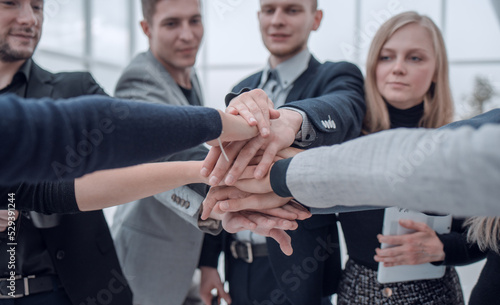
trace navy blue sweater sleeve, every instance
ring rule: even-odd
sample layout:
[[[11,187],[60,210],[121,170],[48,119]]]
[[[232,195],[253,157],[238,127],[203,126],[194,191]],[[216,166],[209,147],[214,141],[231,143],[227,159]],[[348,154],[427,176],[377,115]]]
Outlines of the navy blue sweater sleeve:
[[[46,214],[50,214],[56,211],[59,213],[74,213],[79,211],[75,196],[74,180],[69,181],[55,182],[44,182],[36,184],[29,184],[23,183],[13,186],[0,186],[0,198],[11,198],[7,195],[11,193],[15,194],[15,199],[16,209],[20,210],[33,211]],[[5,208],[4,204],[0,204],[4,208]]]
[[[471,264],[485,258],[486,257],[486,253],[480,250],[477,244],[472,244],[467,242],[466,229],[463,227],[464,219],[457,219],[453,218],[451,233],[445,234],[438,234],[438,237],[443,244],[443,249],[445,253],[445,259],[444,261],[432,264],[439,265],[441,264],[448,265],[458,266]]]
[[[271,169],[270,176],[270,183],[272,188],[275,193],[281,197],[292,197],[291,191],[289,189],[286,183],[286,173],[288,169],[289,165],[293,158],[279,160],[275,163]]]
[[[0,96],[0,130],[1,142],[0,151],[1,185],[13,185],[20,182],[33,183],[42,181],[69,180],[97,170],[127,166],[150,161],[178,151],[186,149],[215,138],[219,136],[222,129],[220,117],[216,110],[202,107],[181,107],[117,100],[102,96],[87,96],[64,100],[55,101],[48,99],[38,100],[25,100],[13,95]]]

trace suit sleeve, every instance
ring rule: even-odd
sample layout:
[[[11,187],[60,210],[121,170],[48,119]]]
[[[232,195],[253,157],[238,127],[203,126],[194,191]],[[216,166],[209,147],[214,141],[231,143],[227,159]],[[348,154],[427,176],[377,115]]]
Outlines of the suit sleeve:
[[[337,144],[358,137],[361,133],[362,123],[366,109],[364,98],[364,84],[363,77],[359,69],[355,65],[345,62],[339,63],[325,63],[319,68],[318,75],[315,79],[320,84],[314,85],[318,87],[313,95],[317,97],[298,100],[286,104],[282,107],[291,107],[304,111],[313,125],[316,132],[316,138],[308,148]]]

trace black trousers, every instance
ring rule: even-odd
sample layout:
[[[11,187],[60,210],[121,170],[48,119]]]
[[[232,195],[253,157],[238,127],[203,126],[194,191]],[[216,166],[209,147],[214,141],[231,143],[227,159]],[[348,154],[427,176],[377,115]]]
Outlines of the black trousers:
[[[229,260],[230,267],[226,277],[229,284],[229,293],[232,299],[232,305],[294,305],[287,300],[283,291],[280,289],[272,271],[268,257],[255,257],[253,262],[249,264],[240,259],[234,259],[230,254],[225,258]],[[329,298],[322,299],[322,305],[331,305]]]

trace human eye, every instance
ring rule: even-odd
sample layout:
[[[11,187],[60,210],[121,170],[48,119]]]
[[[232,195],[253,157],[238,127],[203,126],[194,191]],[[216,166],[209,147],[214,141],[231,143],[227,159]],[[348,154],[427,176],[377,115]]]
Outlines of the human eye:
[[[263,7],[261,10],[262,13],[266,15],[270,15],[274,14],[275,10],[274,8],[270,7]]]
[[[192,19],[191,19],[190,23],[194,25],[200,24],[202,22],[201,17],[197,17]]]
[[[387,55],[380,55],[379,57],[379,61],[387,61],[391,60],[391,56]]]
[[[31,2],[31,6],[34,11],[39,11],[43,10],[43,6],[44,2],[40,0],[32,0]]]
[[[286,12],[291,15],[293,15],[297,14],[301,12],[301,9],[297,7],[291,7],[287,9]]]
[[[170,20],[172,21],[166,21],[163,23],[163,27],[164,26],[168,28],[175,28],[178,24],[178,22],[176,21]]]
[[[418,56],[410,56],[410,58],[409,58],[411,62],[417,62],[415,63],[420,62],[423,60],[422,57]]]
[[[0,1],[0,4],[7,7],[14,7],[16,4],[16,2],[12,1]]]

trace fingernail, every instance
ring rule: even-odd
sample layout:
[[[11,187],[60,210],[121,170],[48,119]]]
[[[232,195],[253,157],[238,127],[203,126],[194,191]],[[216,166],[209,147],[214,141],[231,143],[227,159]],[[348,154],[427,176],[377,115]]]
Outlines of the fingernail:
[[[255,118],[251,118],[249,119],[250,123],[257,123],[257,120]]]
[[[228,185],[232,185],[234,182],[235,181],[234,176],[230,175],[228,175],[225,180],[225,183]]]
[[[219,180],[216,176],[212,176],[209,180],[209,184],[212,186],[216,186],[218,184]]]
[[[258,179],[262,178],[264,175],[263,171],[261,170],[256,170],[255,173],[255,178]]]
[[[269,130],[267,128],[263,128],[261,131],[262,136],[267,136],[269,134]]]
[[[201,175],[205,177],[208,177],[209,173],[207,168],[205,167],[203,167],[200,172]]]

